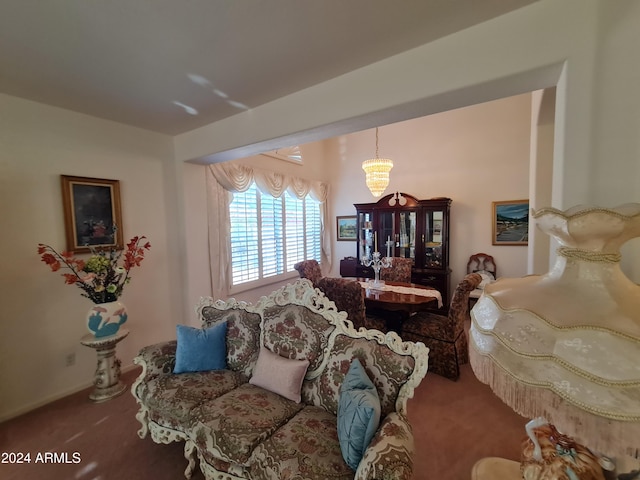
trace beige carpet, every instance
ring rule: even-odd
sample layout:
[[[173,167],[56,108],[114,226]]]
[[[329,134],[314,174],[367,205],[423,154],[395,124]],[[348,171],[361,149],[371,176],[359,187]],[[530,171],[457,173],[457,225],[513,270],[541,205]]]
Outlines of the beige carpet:
[[[12,464],[0,463],[0,480],[54,480],[63,479],[98,480],[181,479],[186,465],[181,444],[155,445],[149,438],[142,440],[135,435],[140,423],[135,420],[136,404],[129,391],[117,398],[102,404],[94,404],[87,399],[88,390],[60,400],[0,425],[0,452],[31,453],[31,464]],[[472,465],[483,456],[500,456],[518,460],[525,421],[506,406],[475,378],[469,365],[464,365],[460,379],[456,382],[429,373],[416,391],[415,397],[409,402],[409,416],[413,426],[417,453],[415,457],[415,480],[437,479],[446,480],[469,479]],[[54,452],[67,455],[68,462],[74,462],[74,451],[78,454],[79,463],[35,463],[37,453]],[[124,380],[131,384],[139,369],[124,375]],[[202,474],[197,470],[194,480],[202,480]]]
[[[468,364],[462,367],[460,380],[454,382],[429,372],[409,403],[409,419],[413,427],[416,449],[414,461],[414,480],[456,480],[470,479],[470,473],[474,463],[483,457],[496,456],[519,461],[522,441],[526,437],[524,426],[527,420],[517,414],[492,393],[489,387],[479,382]]]

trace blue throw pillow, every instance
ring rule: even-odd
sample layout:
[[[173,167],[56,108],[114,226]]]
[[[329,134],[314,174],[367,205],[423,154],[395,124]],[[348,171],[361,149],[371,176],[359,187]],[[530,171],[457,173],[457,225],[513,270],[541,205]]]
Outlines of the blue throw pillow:
[[[378,393],[359,360],[354,358],[340,390],[337,417],[337,430],[342,454],[345,461],[352,469],[356,470],[367,448],[379,426],[381,411]]]
[[[205,329],[201,329],[183,325],[177,325],[177,340],[176,361],[173,373],[197,372],[199,371],[220,370],[226,368],[226,337],[227,323],[224,322]]]

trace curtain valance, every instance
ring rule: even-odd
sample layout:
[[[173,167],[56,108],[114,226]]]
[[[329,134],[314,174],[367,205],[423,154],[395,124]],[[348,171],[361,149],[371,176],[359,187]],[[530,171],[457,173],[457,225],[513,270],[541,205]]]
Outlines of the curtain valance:
[[[328,186],[325,182],[305,180],[301,178],[264,170],[239,164],[227,163],[218,163],[209,166],[211,172],[219,184],[226,190],[232,192],[245,192],[254,181],[262,193],[278,198],[286,191],[300,200],[309,194],[313,199],[322,203],[326,203],[328,192]]]

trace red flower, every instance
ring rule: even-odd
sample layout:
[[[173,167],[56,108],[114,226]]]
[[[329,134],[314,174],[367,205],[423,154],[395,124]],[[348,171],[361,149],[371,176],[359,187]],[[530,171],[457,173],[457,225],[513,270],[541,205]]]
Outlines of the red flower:
[[[60,262],[58,260],[53,254],[49,253],[43,253],[41,259],[44,262],[48,265],[49,265],[52,271],[56,271],[59,270],[60,266]]]
[[[124,252],[118,252],[115,248],[102,247],[90,247],[91,255],[87,261],[74,257],[72,253],[67,251],[58,252],[47,244],[38,244],[38,253],[43,261],[55,272],[63,268],[69,269],[70,273],[61,273],[65,280],[65,284],[76,285],[82,290],[82,295],[90,299],[97,304],[117,300],[122,293],[124,287],[130,280],[130,269],[136,266],[140,266],[146,250],[150,249],[150,243],[146,242],[141,247],[139,243],[147,238],[136,236],[131,239]],[[121,267],[119,264],[121,257],[123,259]]]
[[[133,250],[136,246],[139,240],[139,238],[138,236],[134,236],[127,245],[128,250]]]
[[[146,242],[141,248],[138,244],[143,240],[147,238],[143,236],[141,237],[135,236],[131,240],[127,245],[127,250],[124,254],[125,257],[124,262],[124,266],[127,271],[135,266],[139,266],[144,258],[145,249],[147,250],[151,248],[150,242]]]

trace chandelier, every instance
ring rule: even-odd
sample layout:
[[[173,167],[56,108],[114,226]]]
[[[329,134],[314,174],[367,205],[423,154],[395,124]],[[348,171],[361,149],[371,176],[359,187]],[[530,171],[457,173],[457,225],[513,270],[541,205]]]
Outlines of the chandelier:
[[[390,159],[379,158],[378,149],[378,129],[376,126],[376,147],[375,158],[366,160],[362,163],[362,167],[366,175],[366,184],[374,197],[380,197],[388,185],[389,183],[389,173],[393,166],[393,161]]]

